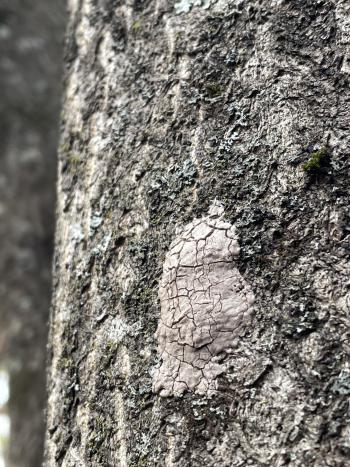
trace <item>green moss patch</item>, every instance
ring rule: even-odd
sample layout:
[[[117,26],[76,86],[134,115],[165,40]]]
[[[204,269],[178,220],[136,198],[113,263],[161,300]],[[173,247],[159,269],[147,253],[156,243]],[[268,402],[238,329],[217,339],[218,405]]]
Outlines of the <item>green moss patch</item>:
[[[330,156],[328,150],[324,147],[320,149],[311,153],[308,161],[303,164],[302,167],[305,172],[314,173],[318,172],[323,168],[328,166],[329,164]]]

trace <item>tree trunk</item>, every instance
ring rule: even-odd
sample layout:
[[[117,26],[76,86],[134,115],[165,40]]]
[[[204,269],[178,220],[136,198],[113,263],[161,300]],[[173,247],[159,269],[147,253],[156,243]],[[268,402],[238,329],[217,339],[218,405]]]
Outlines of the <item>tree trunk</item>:
[[[51,289],[51,267],[53,243],[56,158],[60,101],[61,58],[64,23],[63,7],[55,0],[2,0],[0,8],[0,238],[0,367],[9,374],[10,398],[6,409],[11,425],[7,467],[38,467],[42,463],[45,429],[44,409],[46,398],[45,384],[47,328],[49,313]],[[2,450],[0,445],[0,465],[2,461]]]
[[[51,356],[48,411],[47,466],[243,466],[248,465],[345,466],[350,455],[349,428],[349,248],[348,180],[349,114],[349,7],[345,1],[300,1],[182,0],[177,3],[165,1],[71,0],[66,55],[65,98],[59,168],[54,292],[50,342]]]

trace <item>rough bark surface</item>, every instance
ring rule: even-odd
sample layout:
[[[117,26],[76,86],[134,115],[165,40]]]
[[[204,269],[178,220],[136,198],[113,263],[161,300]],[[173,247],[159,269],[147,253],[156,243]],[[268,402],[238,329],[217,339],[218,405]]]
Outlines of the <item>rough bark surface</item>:
[[[17,467],[38,467],[42,462],[45,428],[44,408],[46,397],[45,385],[46,347],[51,288],[51,267],[53,243],[56,154],[61,86],[61,63],[64,22],[63,5],[54,0],[2,0],[0,6],[0,235],[0,364],[10,374],[10,396],[8,411],[11,423],[10,442],[7,465]]]
[[[242,466],[249,465],[346,466],[350,455],[349,420],[350,371],[349,366],[349,157],[349,7],[346,1],[277,0],[259,1],[155,1],[71,0],[66,53],[65,100],[59,168],[54,294],[51,328],[51,353],[47,445],[47,466]],[[189,387],[180,394],[158,395],[151,383],[162,362],[155,334],[161,320],[161,305],[158,296],[163,267],[179,228],[205,216],[215,199],[224,205],[223,221],[234,227],[241,250],[233,265],[255,296],[254,310],[247,325],[240,330],[236,346],[219,354],[226,371],[217,375],[214,394],[198,394]]]

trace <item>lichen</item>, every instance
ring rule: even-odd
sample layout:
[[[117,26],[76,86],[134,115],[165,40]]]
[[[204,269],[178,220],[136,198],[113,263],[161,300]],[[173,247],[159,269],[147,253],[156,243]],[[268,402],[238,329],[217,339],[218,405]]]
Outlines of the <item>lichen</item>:
[[[199,6],[203,8],[203,9],[207,9],[218,0],[179,0],[181,1],[175,4],[175,9],[177,14],[183,13],[187,13],[191,10],[193,6]]]
[[[165,260],[159,291],[159,297],[161,305],[161,317],[157,331],[158,349],[162,359],[162,363],[155,373],[153,381],[153,390],[163,396],[180,395],[189,390],[202,394],[210,395],[217,389],[216,378],[225,371],[225,366],[222,362],[225,353],[229,353],[235,345],[240,332],[248,320],[254,300],[252,291],[239,272],[237,268],[232,267],[232,260],[240,253],[234,226],[222,219],[223,209],[217,205],[213,205],[207,217],[194,220],[183,228],[171,245]]]

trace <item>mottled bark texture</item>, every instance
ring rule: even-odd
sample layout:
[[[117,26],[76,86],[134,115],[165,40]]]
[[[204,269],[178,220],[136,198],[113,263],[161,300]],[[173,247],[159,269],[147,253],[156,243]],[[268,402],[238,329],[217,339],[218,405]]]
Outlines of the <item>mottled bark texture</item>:
[[[51,341],[47,451],[47,466],[250,466],[348,466],[350,451],[349,410],[350,380],[349,357],[349,151],[349,4],[345,1],[272,0],[260,1],[171,1],[71,0],[66,56],[65,97],[58,183],[58,215]],[[225,206],[222,222],[234,226],[241,252],[228,259],[255,296],[254,310],[231,351],[215,356],[227,370],[217,375],[214,394],[202,394],[184,388],[183,394],[158,394],[151,383],[162,363],[156,336],[162,309],[158,296],[164,262],[181,227],[206,216],[214,200]]]
[[[10,373],[10,398],[8,410],[11,421],[11,433],[8,466],[21,467],[38,467],[42,461],[45,429],[45,419],[43,411],[45,403],[45,358],[51,288],[51,252],[53,244],[56,153],[61,87],[61,54],[64,25],[63,6],[56,0],[1,0],[0,9],[0,204],[0,365]]]

